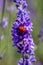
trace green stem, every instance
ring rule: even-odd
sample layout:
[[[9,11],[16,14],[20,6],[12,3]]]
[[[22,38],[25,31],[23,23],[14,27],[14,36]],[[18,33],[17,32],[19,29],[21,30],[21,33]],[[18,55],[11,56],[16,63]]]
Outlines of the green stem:
[[[1,23],[4,15],[5,8],[5,4],[6,0],[3,0],[3,5],[2,12]]]

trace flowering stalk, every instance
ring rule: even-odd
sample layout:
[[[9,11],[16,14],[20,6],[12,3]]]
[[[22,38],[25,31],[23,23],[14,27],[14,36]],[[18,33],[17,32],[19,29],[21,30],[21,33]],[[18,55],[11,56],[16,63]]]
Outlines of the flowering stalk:
[[[5,4],[6,0],[4,0],[3,3],[2,14],[1,23],[4,15],[5,8]]]
[[[34,47],[35,45],[33,41],[32,35],[29,33],[31,32],[33,27],[31,26],[33,25],[30,19],[29,13],[30,15],[30,13],[27,9],[27,4],[25,0],[14,0],[14,1],[16,4],[17,10],[18,8],[17,13],[17,18],[12,27],[12,32],[11,30],[12,34],[12,39],[14,44],[12,45],[16,47],[17,47],[19,53],[22,54],[23,54],[23,58],[22,58],[18,61],[18,65],[31,65],[33,64],[31,63],[36,61],[34,54]]]
[[[8,21],[8,18],[6,17],[4,17],[5,6],[6,0],[3,0],[3,4],[2,13],[0,24],[0,26],[3,30],[4,29],[7,27],[8,23],[7,19]]]
[[[3,0],[3,2],[2,13],[0,24],[0,29],[3,30],[7,27],[8,23],[8,17],[4,17],[5,7],[6,0]],[[0,41],[4,39],[5,35],[4,37],[4,33],[2,34],[1,32],[0,37]],[[0,44],[0,46],[1,46],[1,45]]]

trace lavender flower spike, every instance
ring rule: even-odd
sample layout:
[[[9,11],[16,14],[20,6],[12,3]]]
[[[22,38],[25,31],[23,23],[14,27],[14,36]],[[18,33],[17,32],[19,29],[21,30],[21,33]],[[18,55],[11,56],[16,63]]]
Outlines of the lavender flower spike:
[[[31,34],[30,33],[32,30],[33,32],[33,24],[30,19],[30,15],[29,17],[30,12],[28,11],[27,10],[27,4],[25,0],[14,0],[14,1],[16,4],[17,10],[18,8],[16,15],[17,13],[17,18],[14,23],[12,27],[12,31],[11,29],[12,34],[13,46],[14,46],[18,49],[18,53],[22,54],[23,56],[24,57],[19,60],[17,65],[32,65],[32,63],[36,61],[34,54],[34,49],[35,45]]]
[[[0,60],[4,59],[3,58],[3,55],[0,55]]]
[[[11,12],[14,11],[14,7],[15,6],[11,5],[7,7],[6,10],[7,12]]]
[[[0,40],[3,40],[4,39],[4,35],[1,35],[0,38]]]
[[[18,63],[18,65],[32,65],[32,62],[36,61],[35,57],[31,56],[30,55],[30,59],[28,56],[25,56],[23,61],[23,58],[20,59]]]
[[[5,29],[7,27],[8,23],[8,18],[6,17],[5,16],[2,20],[1,24],[3,29]]]

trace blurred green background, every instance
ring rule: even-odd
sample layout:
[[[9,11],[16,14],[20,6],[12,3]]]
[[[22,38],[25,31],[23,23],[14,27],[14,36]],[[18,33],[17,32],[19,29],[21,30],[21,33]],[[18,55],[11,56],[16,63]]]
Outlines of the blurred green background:
[[[4,34],[5,36],[3,40],[0,40],[0,55],[2,55],[3,56],[1,60],[0,58],[0,65],[17,65],[18,59],[23,55],[21,55],[17,53],[17,49],[11,45],[13,45],[13,43],[11,39],[11,33],[12,25],[16,18],[16,10],[17,12],[16,8],[14,8],[14,11],[12,12],[7,12],[5,9],[4,16],[4,17],[8,17],[9,21],[8,19],[8,25],[4,31],[1,27],[0,30],[0,35]],[[43,41],[39,40],[38,35],[39,34],[41,33],[39,32],[42,25],[43,27],[43,0],[26,0],[28,4],[28,10],[32,13],[30,14],[31,20],[33,23],[33,32],[31,32],[32,36],[33,36],[34,42],[36,45],[35,55],[37,60],[41,62],[43,65]],[[7,3],[5,7],[5,8],[11,5],[13,5],[15,7],[15,3],[11,2],[13,3]],[[0,22],[1,20],[2,14],[2,10],[0,10]]]

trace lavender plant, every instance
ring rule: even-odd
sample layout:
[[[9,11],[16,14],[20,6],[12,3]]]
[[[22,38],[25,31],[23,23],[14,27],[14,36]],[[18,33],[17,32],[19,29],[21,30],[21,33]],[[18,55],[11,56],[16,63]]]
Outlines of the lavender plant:
[[[3,17],[2,22],[0,24],[3,29],[5,29],[7,27],[8,23],[8,18],[7,17]]]
[[[31,22],[29,14],[31,13],[27,10],[27,4],[25,0],[14,0],[15,4],[16,2],[17,14],[16,12],[17,18],[13,24],[11,32],[12,34],[12,39],[14,44],[12,45],[16,47],[17,47],[18,51],[18,53],[22,54],[23,56],[24,57],[19,60],[17,65],[32,65],[32,63],[36,61],[34,53],[34,49],[35,45],[31,34],[29,33],[31,32],[33,27],[33,23]]]
[[[3,4],[2,9],[2,14],[0,23],[0,27],[1,29],[5,29],[7,27],[8,23],[8,17],[4,17],[5,7],[6,0],[3,0],[2,6]],[[3,34],[1,35],[0,36],[0,40],[4,39],[4,34]]]
[[[43,42],[43,27],[41,27],[39,31],[38,37],[39,41]]]

